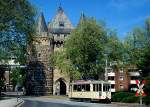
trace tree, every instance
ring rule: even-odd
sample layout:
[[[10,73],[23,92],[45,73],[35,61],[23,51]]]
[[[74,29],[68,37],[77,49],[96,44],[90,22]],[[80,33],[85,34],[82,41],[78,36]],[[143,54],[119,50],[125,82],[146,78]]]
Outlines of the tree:
[[[69,58],[68,60],[66,53],[66,49],[64,48],[60,48],[58,52],[58,50],[54,52],[54,53],[50,55],[50,60],[54,62],[51,64],[51,67],[55,68],[53,69],[58,69],[62,71],[64,71],[62,72],[70,76],[71,81],[74,80],[80,79],[81,73],[80,75],[80,71],[79,73],[72,64],[70,60]]]
[[[14,89],[16,85],[24,86],[26,74],[25,69],[21,68],[14,68],[11,73],[10,75],[11,79],[10,77],[13,87]]]
[[[0,54],[0,57],[4,59],[8,59],[12,56],[17,58],[17,61],[21,63],[25,63],[26,62],[27,50],[26,52],[27,47],[28,46],[26,45],[31,43],[33,39],[33,35],[32,34],[34,31],[34,20],[35,12],[33,6],[26,0],[0,0],[0,37],[1,37],[0,44],[0,51],[4,54]]]
[[[104,45],[106,37],[106,33],[103,27],[98,25],[96,21],[95,20],[90,18],[86,18],[81,21],[80,22],[77,27],[71,34],[66,41],[65,47],[66,49],[66,53],[69,60],[70,58],[71,63],[75,69],[81,73],[83,79],[92,78],[93,78],[101,72],[103,67],[101,66],[102,62],[102,60],[104,57],[103,53]]]
[[[148,48],[144,50],[143,53],[145,54],[143,54],[141,59],[138,64],[138,68],[143,72],[141,73],[142,77],[145,77],[150,76],[150,48]]]
[[[104,53],[106,54],[107,60],[111,62],[116,61],[118,64],[123,61],[123,57],[124,49],[122,42],[118,39],[116,31],[111,31],[113,30],[109,31],[110,32],[106,31],[108,32],[107,35],[108,33],[107,37],[107,41],[105,47],[105,52]]]
[[[28,0],[0,0],[0,38],[0,62],[6,62],[12,58],[10,57],[14,57],[16,58],[16,62],[18,62],[21,64],[26,64],[28,52],[27,50],[27,46],[32,44],[32,43],[34,36],[34,26],[35,10]],[[4,77],[0,77],[0,80],[4,79],[2,78]],[[1,73],[0,71],[0,75],[4,75]]]

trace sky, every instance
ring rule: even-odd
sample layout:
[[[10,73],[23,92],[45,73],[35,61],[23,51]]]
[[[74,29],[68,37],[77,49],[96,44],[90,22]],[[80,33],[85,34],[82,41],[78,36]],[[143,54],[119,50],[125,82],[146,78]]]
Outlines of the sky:
[[[107,28],[109,28],[117,31],[118,35],[120,39],[124,39],[126,35],[126,33],[130,32],[134,27],[139,26],[144,26],[144,21],[146,18],[150,18],[150,0],[28,0],[30,1],[32,5],[34,5],[37,10],[38,13],[43,12],[44,14],[45,19],[47,23],[51,21],[54,16],[56,15],[56,11],[60,3],[64,10],[66,14],[72,23],[74,27],[76,26],[79,20],[81,14],[83,11],[85,15],[90,17],[94,17],[97,20],[103,20],[106,24]]]

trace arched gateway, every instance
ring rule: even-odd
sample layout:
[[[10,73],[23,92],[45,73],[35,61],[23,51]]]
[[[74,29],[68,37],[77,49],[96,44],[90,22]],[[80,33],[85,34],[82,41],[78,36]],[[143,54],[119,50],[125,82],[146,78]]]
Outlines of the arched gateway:
[[[66,90],[67,92],[66,88],[67,88],[65,80],[63,78],[59,78],[55,83],[55,95],[66,95]]]

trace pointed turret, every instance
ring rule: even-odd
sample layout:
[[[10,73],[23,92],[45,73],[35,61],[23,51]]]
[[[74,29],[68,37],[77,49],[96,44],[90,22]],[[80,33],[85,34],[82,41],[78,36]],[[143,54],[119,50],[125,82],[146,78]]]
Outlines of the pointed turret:
[[[36,31],[37,31],[37,33],[41,34],[43,32],[47,32],[48,31],[47,27],[43,13],[41,13],[38,19]]]
[[[64,11],[61,5],[62,4],[60,4],[57,11],[57,15],[59,13],[64,13]]]
[[[82,22],[86,20],[86,17],[84,13],[82,11],[81,14],[78,25],[81,24],[82,24]]]

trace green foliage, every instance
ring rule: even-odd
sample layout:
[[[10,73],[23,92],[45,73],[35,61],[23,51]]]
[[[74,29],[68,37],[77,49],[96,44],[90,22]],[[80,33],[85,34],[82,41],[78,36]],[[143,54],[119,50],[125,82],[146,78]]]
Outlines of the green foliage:
[[[35,13],[34,9],[28,0],[0,0],[0,38],[1,38],[0,43],[0,56],[1,60],[4,60],[8,59],[12,56],[17,58],[17,61],[24,64],[26,62],[27,50],[27,45],[28,43],[29,45],[33,38],[32,32],[34,32],[34,19]]]
[[[149,75],[150,75],[150,48],[148,48],[143,51],[143,55],[142,55],[141,59],[138,64],[139,69],[143,70],[142,71],[142,76],[145,77]]]
[[[123,54],[124,50],[122,42],[118,39],[117,34],[115,31],[107,31],[108,33],[106,46],[105,44],[105,52],[107,56],[107,59],[111,62],[115,61],[119,63],[120,62],[123,60]]]
[[[64,48],[60,48],[59,51],[55,51],[54,53],[50,55],[50,60],[54,61],[53,62],[50,66],[55,67],[53,68],[58,69],[62,71],[64,72],[62,73],[65,73],[70,76],[72,80],[75,80],[80,79],[81,75],[80,72],[76,71],[73,66],[71,62],[70,63],[70,59],[68,59],[66,53],[66,49]]]
[[[112,95],[112,101],[116,102],[120,102],[123,98],[127,97],[129,95],[125,92],[119,92]]]
[[[88,18],[84,19],[86,20],[81,21],[81,22],[77,27],[71,34],[67,40],[66,41],[65,47],[66,49],[66,53],[72,64],[75,68],[77,70],[82,74],[83,74],[83,78],[87,78],[91,77],[96,74],[100,73],[102,66],[99,64],[100,67],[97,66],[96,61],[99,61],[101,64],[103,57],[103,53],[104,45],[106,38],[106,33],[102,26],[99,26],[96,22],[95,20]]]
[[[137,103],[139,99],[139,98],[133,95],[134,96],[128,96],[122,99],[121,102],[128,103]]]
[[[150,96],[147,96],[143,98],[144,105],[145,103],[147,106],[150,105]]]
[[[17,84],[18,84],[22,86],[24,86],[26,74],[25,73],[25,69],[18,68],[14,68],[11,72],[10,77],[11,77],[11,81],[14,88]]]
[[[140,98],[136,97],[135,98],[135,93],[123,92],[117,92],[119,93],[114,93],[116,94],[112,95],[112,101],[117,102],[122,102],[129,103],[133,103],[138,102],[138,99]]]

